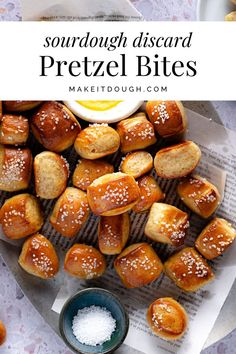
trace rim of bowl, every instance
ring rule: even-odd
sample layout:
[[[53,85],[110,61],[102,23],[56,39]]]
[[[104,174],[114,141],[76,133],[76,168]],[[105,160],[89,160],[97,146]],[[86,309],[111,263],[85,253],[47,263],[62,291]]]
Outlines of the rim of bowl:
[[[86,121],[92,122],[95,123],[115,123],[126,118],[127,118],[137,111],[140,108],[144,101],[133,101],[125,100],[120,103],[122,106],[122,102],[127,102],[130,104],[130,108],[126,110],[124,110],[121,114],[117,114],[111,118],[109,118],[109,115],[113,109],[115,111],[116,106],[110,109],[111,110],[101,111],[96,111],[97,118],[92,114],[93,110],[91,110],[79,104],[78,104],[75,99],[74,101],[63,101],[64,104],[78,117]],[[89,115],[91,115],[91,118],[89,118]]]
[[[196,20],[198,21],[202,21],[201,15],[202,9],[202,1],[200,0],[197,1],[196,14]]]
[[[113,297],[119,304],[122,311],[124,315],[125,321],[125,330],[123,335],[120,340],[115,346],[108,350],[104,351],[103,351],[99,354],[108,354],[114,352],[115,350],[119,348],[124,341],[127,335],[129,328],[129,317],[126,310],[124,306],[117,295],[110,291],[109,290],[97,287],[90,287],[92,288],[87,288],[80,290],[69,298],[64,304],[61,310],[59,317],[59,330],[62,337],[64,341],[68,346],[71,349],[76,353],[85,354],[87,354],[87,352],[82,352],[77,348],[76,348],[70,343],[65,334],[63,327],[63,319],[64,313],[68,305],[79,295],[83,293],[94,291],[98,291],[104,293],[106,293]]]

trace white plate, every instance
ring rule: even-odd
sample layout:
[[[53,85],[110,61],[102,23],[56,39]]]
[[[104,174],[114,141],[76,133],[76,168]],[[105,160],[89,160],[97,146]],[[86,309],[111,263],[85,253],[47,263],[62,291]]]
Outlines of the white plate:
[[[118,105],[110,109],[103,111],[94,111],[83,106],[79,104],[75,101],[64,101],[65,105],[78,117],[90,122],[101,123],[112,123],[117,122],[121,120],[130,116],[138,110],[143,103],[143,101],[132,101],[124,100],[126,101],[121,101]]]
[[[198,0],[197,9],[197,20],[202,21],[224,21],[224,16],[233,11],[236,11],[236,5],[235,5],[229,0]]]

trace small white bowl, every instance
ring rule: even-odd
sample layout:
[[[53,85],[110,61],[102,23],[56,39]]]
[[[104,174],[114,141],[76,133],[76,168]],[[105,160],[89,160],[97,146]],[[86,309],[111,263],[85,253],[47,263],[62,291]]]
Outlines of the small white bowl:
[[[64,104],[77,116],[87,121],[95,123],[114,123],[128,117],[138,110],[144,101],[132,101],[126,100],[122,101],[112,108],[107,110],[101,111],[97,111],[89,109],[81,105],[75,101],[64,101]]]

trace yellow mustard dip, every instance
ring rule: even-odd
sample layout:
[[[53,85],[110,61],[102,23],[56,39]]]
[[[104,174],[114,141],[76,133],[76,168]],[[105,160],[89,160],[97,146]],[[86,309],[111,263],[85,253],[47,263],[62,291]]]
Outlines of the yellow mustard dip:
[[[75,101],[78,103],[88,109],[96,111],[105,111],[113,108],[118,105],[118,104],[123,101],[102,100],[104,101],[89,100],[87,101]]]

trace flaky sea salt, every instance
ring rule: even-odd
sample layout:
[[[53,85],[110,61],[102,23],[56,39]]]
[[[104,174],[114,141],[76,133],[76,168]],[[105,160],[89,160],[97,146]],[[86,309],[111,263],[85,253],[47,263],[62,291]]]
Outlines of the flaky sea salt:
[[[100,345],[109,340],[116,327],[116,322],[109,311],[105,308],[95,305],[78,310],[77,315],[73,319],[72,325],[72,329],[75,336],[80,343],[93,346]]]

